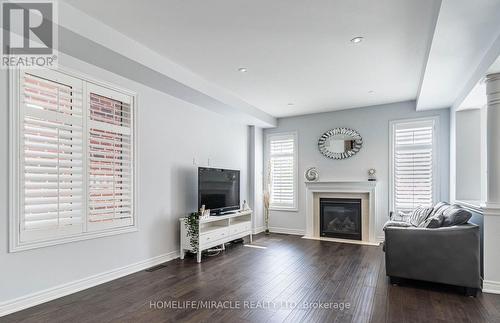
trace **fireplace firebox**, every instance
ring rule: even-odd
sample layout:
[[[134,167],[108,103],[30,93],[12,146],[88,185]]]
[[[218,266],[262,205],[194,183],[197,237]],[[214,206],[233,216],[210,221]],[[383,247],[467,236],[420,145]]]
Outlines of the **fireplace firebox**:
[[[361,220],[361,199],[324,198],[320,198],[320,236],[323,237],[339,238],[343,239],[360,240],[362,239],[362,233],[361,229],[362,225]]]

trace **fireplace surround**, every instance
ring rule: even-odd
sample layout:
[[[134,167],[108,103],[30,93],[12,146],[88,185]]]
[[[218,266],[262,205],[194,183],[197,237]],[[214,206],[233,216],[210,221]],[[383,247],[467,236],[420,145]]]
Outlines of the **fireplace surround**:
[[[306,192],[306,215],[306,229],[304,238],[311,239],[333,241],[372,245],[378,245],[383,239],[383,237],[377,237],[375,233],[376,229],[376,219],[378,218],[377,205],[377,181],[317,181],[315,182],[305,182]],[[319,211],[320,205],[319,198],[337,198],[362,199],[362,204],[361,208],[362,218],[361,224],[362,230],[362,235],[361,240],[357,240],[341,238],[333,238],[320,235],[320,223]]]

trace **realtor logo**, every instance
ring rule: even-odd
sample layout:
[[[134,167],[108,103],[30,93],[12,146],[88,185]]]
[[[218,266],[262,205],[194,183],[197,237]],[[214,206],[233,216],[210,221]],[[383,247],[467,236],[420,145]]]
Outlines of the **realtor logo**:
[[[56,18],[55,3],[51,1],[34,1],[28,2],[16,1],[2,2],[2,56],[1,65],[3,68],[18,67],[54,67],[57,59],[56,52],[57,31]]]

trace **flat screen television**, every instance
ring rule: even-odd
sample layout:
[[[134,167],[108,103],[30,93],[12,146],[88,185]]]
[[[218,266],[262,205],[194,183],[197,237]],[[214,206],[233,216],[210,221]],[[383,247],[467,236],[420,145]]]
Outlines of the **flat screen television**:
[[[235,170],[200,167],[198,169],[198,208],[205,204],[205,209],[210,209],[211,215],[220,215],[227,212],[240,209],[240,170]]]

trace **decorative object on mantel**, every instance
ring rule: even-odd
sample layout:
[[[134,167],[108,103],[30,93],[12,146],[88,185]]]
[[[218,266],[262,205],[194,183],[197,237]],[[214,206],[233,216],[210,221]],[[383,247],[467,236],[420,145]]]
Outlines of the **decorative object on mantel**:
[[[189,236],[190,244],[191,247],[193,252],[198,252],[199,229],[199,222],[200,214],[196,212],[192,212],[187,218],[186,216],[185,227]]]
[[[248,203],[247,204],[246,200],[243,201],[242,210],[248,210],[250,209]]]
[[[305,177],[307,181],[318,181],[319,177],[319,173],[317,168],[315,167],[311,167],[307,169],[305,173]]]
[[[347,128],[334,128],[324,133],[318,140],[318,147],[320,152],[325,156],[332,159],[345,159],[353,156],[361,149],[363,142],[361,135],[357,131]]]
[[[378,180],[376,178],[376,170],[372,168],[368,170],[368,181],[374,181]]]

